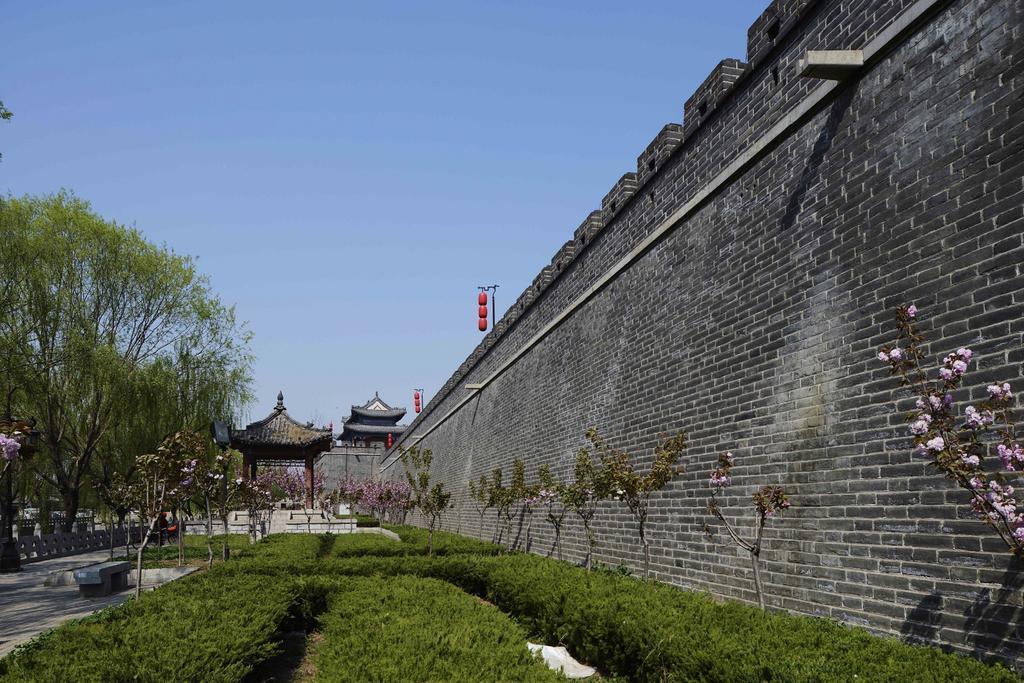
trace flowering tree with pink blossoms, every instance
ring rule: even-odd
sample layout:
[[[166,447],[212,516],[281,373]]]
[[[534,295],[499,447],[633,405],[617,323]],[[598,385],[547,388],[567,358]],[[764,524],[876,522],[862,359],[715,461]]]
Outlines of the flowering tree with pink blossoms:
[[[230,485],[229,497],[232,501],[236,501],[248,514],[250,543],[255,544],[257,540],[259,526],[262,521],[267,521],[272,512],[272,507],[275,497],[274,490],[276,486],[280,486],[280,479],[271,471],[265,470],[258,473],[255,478],[236,477]]]
[[[723,525],[733,542],[750,554],[756,595],[759,606],[764,610],[765,604],[759,568],[759,559],[763,541],[763,531],[767,521],[791,506],[788,497],[780,486],[763,486],[752,496],[755,507],[755,533],[753,541],[742,538],[721,511],[716,493],[732,485],[731,470],[736,460],[730,451],[719,456],[717,467],[713,471],[710,478],[711,495],[708,504],[708,511],[716,517]]]
[[[339,482],[336,488],[336,493],[337,497],[340,501],[348,506],[350,515],[356,515],[355,508],[361,503],[364,482],[346,474]]]
[[[898,333],[894,344],[883,347],[878,353],[878,360],[887,365],[894,376],[917,397],[915,411],[908,415],[909,431],[915,443],[914,455],[925,458],[940,472],[969,493],[971,511],[995,531],[1015,555],[1024,559],[1024,509],[1014,497],[1014,489],[1004,472],[987,467],[991,461],[989,455],[993,440],[1002,471],[1014,473],[1024,470],[1024,449],[1015,438],[1013,412],[1015,401],[1009,382],[998,382],[987,387],[987,398],[974,405],[966,405],[961,416],[953,393],[961,388],[974,356],[972,349],[962,347],[944,357],[937,371],[937,379],[931,379],[923,368],[924,356],[920,346],[925,341],[917,326],[918,307],[910,305],[897,308],[895,314]]]
[[[565,485],[555,480],[548,464],[541,464],[538,469],[538,481],[537,504],[545,509],[545,520],[552,525],[554,532],[554,538],[552,547],[548,554],[556,553],[558,559],[561,560],[560,537],[564,518],[568,510],[563,503],[563,497]]]

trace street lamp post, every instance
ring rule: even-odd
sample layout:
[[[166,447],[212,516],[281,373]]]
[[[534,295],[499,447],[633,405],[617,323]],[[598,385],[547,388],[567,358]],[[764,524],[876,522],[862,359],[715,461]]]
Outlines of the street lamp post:
[[[6,501],[4,512],[6,536],[0,550],[0,573],[16,572],[21,570],[20,554],[14,531],[14,519],[16,510],[14,503],[14,460],[7,461],[4,473]],[[0,432],[16,440],[20,445],[17,456],[26,460],[38,447],[39,432],[34,429],[35,420],[18,420],[8,416],[0,419]]]

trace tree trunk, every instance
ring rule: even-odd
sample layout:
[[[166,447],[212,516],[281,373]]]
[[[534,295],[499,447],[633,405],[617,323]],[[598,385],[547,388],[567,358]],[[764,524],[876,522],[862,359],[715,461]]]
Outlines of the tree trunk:
[[[206,529],[208,558],[208,569],[212,568],[213,562],[212,537],[212,532],[213,522],[209,497],[207,494],[204,499],[206,510]]]
[[[184,565],[184,547],[183,543],[184,529],[184,524],[183,515],[179,515],[176,524],[177,528],[176,537],[177,535],[178,558],[178,568]]]
[[[142,563],[144,551],[150,539],[154,527],[158,524],[159,518],[157,517],[152,520],[148,526],[146,533],[141,542],[137,555],[137,580],[135,590],[135,595],[138,599],[141,593],[142,577]]]
[[[751,556],[755,588],[758,604],[763,611],[765,609],[765,605],[759,568],[759,548],[751,549]]]
[[[639,534],[642,544],[644,552],[644,578],[649,578],[650,554],[650,547],[645,532],[645,525],[642,520],[639,524]]]
[[[432,556],[433,535],[434,531],[434,526],[433,521],[429,527],[428,536],[428,556]]]
[[[68,532],[72,532],[79,505],[79,489],[70,489],[62,492],[62,496],[64,516],[61,522],[61,531]]]
[[[224,537],[222,543],[222,560],[226,562],[230,556],[230,551],[228,543],[229,529],[229,523],[227,514],[226,512],[222,518]]]

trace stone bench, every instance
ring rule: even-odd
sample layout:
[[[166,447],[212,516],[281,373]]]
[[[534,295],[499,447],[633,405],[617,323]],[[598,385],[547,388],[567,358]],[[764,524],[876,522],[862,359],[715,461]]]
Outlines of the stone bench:
[[[128,576],[131,569],[131,562],[123,561],[121,562],[105,562],[74,570],[74,579],[79,586],[80,594],[85,597],[97,597],[109,595],[114,591],[121,590],[128,586]]]

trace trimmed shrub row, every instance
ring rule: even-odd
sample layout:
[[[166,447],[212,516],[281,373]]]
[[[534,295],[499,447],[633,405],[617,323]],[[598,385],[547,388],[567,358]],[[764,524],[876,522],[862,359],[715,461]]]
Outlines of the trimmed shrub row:
[[[314,660],[318,678],[329,681],[358,683],[408,681],[438,681],[475,683],[482,680],[530,681],[563,681],[526,649],[527,633],[504,614],[445,582],[408,576],[390,577],[352,577],[339,581],[329,598],[330,609],[321,619],[324,638],[316,647]]]
[[[991,666],[968,657],[948,654],[934,648],[914,646],[822,619],[767,612],[737,602],[718,603],[707,595],[605,572],[589,572],[571,565],[530,555],[513,555],[499,558],[458,555],[438,558],[416,557],[368,557],[320,562],[307,570],[323,574],[365,576],[407,574],[441,579],[489,601],[519,621],[535,637],[549,644],[565,644],[575,657],[608,673],[635,681],[943,681],[1020,681],[1019,677],[1003,666]]]

